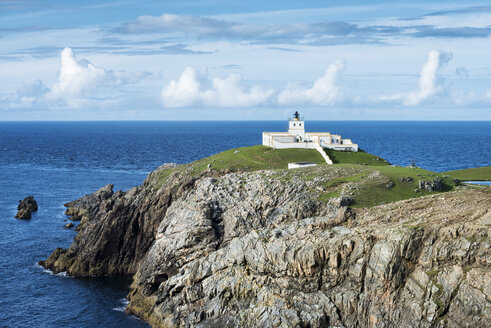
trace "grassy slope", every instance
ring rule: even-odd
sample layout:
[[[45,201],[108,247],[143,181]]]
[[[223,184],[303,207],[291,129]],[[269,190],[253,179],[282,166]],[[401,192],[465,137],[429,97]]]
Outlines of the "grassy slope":
[[[318,151],[313,149],[275,149],[265,146],[257,145],[255,146],[232,149],[204,158],[188,164],[182,165],[176,168],[166,169],[158,172],[158,185],[162,184],[172,172],[179,170],[184,171],[188,174],[196,176],[201,172],[207,169],[209,164],[211,169],[217,170],[246,171],[253,171],[271,169],[287,169],[289,162],[309,161],[319,164],[326,164],[324,160]]]
[[[442,192],[450,191],[456,186],[452,178],[444,177],[445,174],[437,173],[419,168],[384,166],[382,166],[368,168],[369,170],[378,171],[382,174],[380,176],[372,179],[367,179],[359,184],[359,190],[355,193],[354,200],[355,198],[354,207],[366,207],[393,202],[404,199],[412,198],[431,194],[438,193],[421,190],[416,191],[420,180],[432,180],[439,176],[443,181],[443,187]],[[414,180],[411,182],[400,181],[399,178],[405,178],[410,177]],[[390,183],[394,184],[391,188],[387,188]]]
[[[457,178],[461,180],[472,180],[491,181],[491,165],[486,167],[472,168],[468,169],[458,170],[443,172],[445,174]]]
[[[325,151],[330,158],[334,164],[348,164],[367,165],[371,166],[390,165],[387,161],[379,157],[365,152],[361,150],[357,152],[341,151],[334,150],[326,148],[324,148]]]
[[[257,145],[255,146],[238,148],[225,151],[197,161],[195,162],[194,169],[200,171],[207,168],[209,163],[213,169],[220,170],[229,169],[233,171],[253,171],[267,169],[278,169],[287,168],[288,164],[292,162],[307,161],[313,162],[319,164],[326,164],[319,152],[313,149],[275,149],[265,146]]]
[[[355,207],[366,207],[430,194],[435,192],[422,191],[416,192],[419,180],[431,180],[438,176],[444,181],[444,191],[452,190],[455,186],[452,177],[444,177],[445,173],[437,173],[418,168],[399,167],[391,166],[384,160],[376,156],[362,152],[344,152],[329,150],[329,156],[338,164],[332,165],[323,165],[310,169],[285,170],[289,162],[309,161],[321,164],[326,164],[317,150],[297,149],[274,149],[263,146],[253,146],[228,150],[194,162],[158,172],[158,184],[162,185],[173,171],[180,171],[190,175],[197,175],[210,166],[213,170],[253,171],[267,169],[274,169],[284,175],[285,181],[294,177],[311,180],[316,177],[325,178],[322,183],[323,191],[319,193],[319,199],[325,201],[340,194],[346,184],[356,183],[356,189],[352,190]],[[411,177],[413,182],[401,182],[399,178]],[[388,188],[388,184],[393,186]]]

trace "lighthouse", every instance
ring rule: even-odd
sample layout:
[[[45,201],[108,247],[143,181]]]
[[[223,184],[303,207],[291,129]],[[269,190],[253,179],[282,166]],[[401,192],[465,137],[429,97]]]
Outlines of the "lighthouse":
[[[339,134],[332,134],[329,132],[305,132],[305,122],[300,119],[300,115],[298,111],[294,111],[293,118],[289,119],[289,126],[287,132],[263,132],[263,145],[275,148],[296,148],[319,149],[327,148],[344,151],[358,151],[358,145],[352,142],[351,139],[343,139]]]
[[[289,121],[289,126],[288,133],[294,136],[298,139],[296,140],[302,142],[305,138],[305,128],[304,121],[299,118],[300,115],[297,110],[293,115],[293,119]]]

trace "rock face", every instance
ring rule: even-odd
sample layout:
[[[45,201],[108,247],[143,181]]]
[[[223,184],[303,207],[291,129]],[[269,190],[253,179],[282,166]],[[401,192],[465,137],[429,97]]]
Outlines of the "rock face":
[[[169,205],[186,190],[191,188],[196,178],[180,176],[175,178],[163,187],[157,190],[150,184],[151,177],[142,186],[125,191],[112,192],[113,185],[108,185],[100,189],[91,195],[87,195],[74,202],[66,203],[68,215],[74,215],[82,221],[76,228],[78,233],[69,249],[56,249],[48,259],[39,263],[54,272],[66,271],[69,275],[78,276],[123,275],[130,275],[135,273],[138,265],[155,238],[156,230]]]
[[[252,173],[230,173],[207,170],[196,176],[185,172],[170,173],[163,182],[157,173],[152,173],[142,186],[125,192],[112,192],[112,186],[106,186],[95,193],[68,204],[81,218],[77,236],[68,250],[57,249],[42,265],[56,272],[63,271],[76,276],[134,274],[127,312],[142,318],[156,327],[487,327],[491,321],[491,250],[490,242],[491,218],[491,193],[486,190],[465,190],[402,201],[366,209],[348,209],[347,194],[320,202],[317,191],[323,182],[336,176],[336,168],[318,166],[301,172],[260,171]]]
[[[101,203],[111,198],[114,193],[112,184],[108,184],[98,190],[92,194],[86,195],[77,200],[67,203],[64,205],[68,209],[64,212],[71,220],[76,221],[80,221],[84,218],[88,220],[90,217],[94,217],[98,214],[100,207]]]
[[[31,213],[38,210],[38,206],[36,201],[33,196],[29,196],[24,199],[19,201],[19,204],[17,208],[18,212],[15,216],[15,218],[20,219],[31,219]]]

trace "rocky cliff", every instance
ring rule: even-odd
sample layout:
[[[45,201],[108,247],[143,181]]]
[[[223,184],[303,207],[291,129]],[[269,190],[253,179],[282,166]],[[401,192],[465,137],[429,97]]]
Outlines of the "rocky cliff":
[[[75,240],[67,250],[58,249],[41,264],[54,271],[65,271],[72,276],[130,275],[134,277],[127,312],[138,316],[156,327],[479,327],[488,327],[491,320],[491,253],[490,249],[491,193],[487,190],[466,189],[430,195],[367,208],[347,208],[354,194],[369,183],[381,179],[376,170],[368,172],[362,167],[320,166],[306,169],[237,172],[206,170],[197,173],[189,169],[171,169],[163,167],[149,175],[143,185],[125,192],[113,192],[111,184],[68,205],[68,214],[81,220]],[[325,188],[341,176],[356,176],[364,179],[344,179],[335,193],[326,193]],[[388,181],[378,181],[385,186]]]

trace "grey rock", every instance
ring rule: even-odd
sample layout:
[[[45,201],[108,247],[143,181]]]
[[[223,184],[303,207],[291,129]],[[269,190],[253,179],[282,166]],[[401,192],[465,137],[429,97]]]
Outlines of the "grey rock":
[[[176,163],[164,163],[154,170],[154,172],[158,172],[164,170],[177,167],[178,166],[180,165]]]
[[[412,183],[414,181],[412,177],[401,177],[398,179],[401,183],[402,182]]]
[[[442,190],[443,185],[443,181],[438,177],[437,177],[432,180],[420,180],[418,183],[418,185],[419,189],[429,191],[438,191]]]
[[[20,219],[31,219],[31,213],[38,210],[38,206],[36,201],[33,196],[29,196],[19,201],[19,204],[17,208],[18,210],[17,215],[16,213],[15,218]]]

